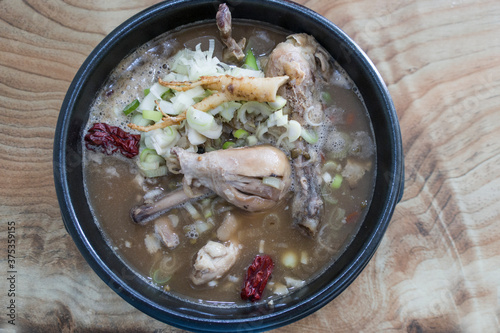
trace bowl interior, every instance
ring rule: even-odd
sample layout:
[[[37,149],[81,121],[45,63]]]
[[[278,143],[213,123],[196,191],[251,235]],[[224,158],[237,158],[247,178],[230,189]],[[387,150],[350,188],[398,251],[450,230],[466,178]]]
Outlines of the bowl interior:
[[[272,305],[255,305],[227,308],[189,302],[163,293],[141,279],[122,262],[108,245],[94,221],[84,193],[82,170],[82,131],[87,121],[89,108],[97,92],[117,63],[139,46],[165,32],[196,21],[214,20],[219,2],[204,1],[170,1],[152,7],[136,15],[117,28],[100,43],[81,67],[70,87],[62,107],[57,126],[54,148],[54,170],[57,192],[65,225],[83,255],[99,276],[124,299],[142,311],[160,320],[181,328],[210,331],[232,331],[236,329],[268,329],[284,325],[312,313],[333,299],[351,283],[366,265],[376,249],[390,220],[395,206],[402,194],[403,180],[403,162],[401,140],[396,113],[385,84],[371,62],[353,41],[332,23],[307,8],[285,1],[227,1],[234,19],[248,19],[266,22],[294,32],[303,32],[313,35],[341,65],[355,82],[363,97],[371,118],[375,134],[377,149],[377,169],[375,194],[365,220],[353,241],[335,263],[319,277],[300,290],[285,297]]]

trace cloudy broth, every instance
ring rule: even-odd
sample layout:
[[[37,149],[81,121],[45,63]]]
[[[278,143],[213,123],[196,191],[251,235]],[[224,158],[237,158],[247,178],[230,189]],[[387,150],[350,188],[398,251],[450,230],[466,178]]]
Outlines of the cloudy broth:
[[[142,226],[132,222],[129,212],[132,207],[142,203],[145,193],[157,189],[169,191],[179,187],[181,183],[180,175],[171,175],[145,180],[139,174],[134,161],[117,155],[108,156],[84,149],[84,178],[87,196],[96,221],[110,245],[122,259],[142,277],[166,292],[197,300],[236,303],[242,303],[240,296],[246,270],[258,253],[265,253],[273,259],[275,266],[263,297],[264,301],[292,292],[321,272],[339,257],[357,232],[366,212],[373,193],[375,165],[374,152],[363,158],[372,165],[354,189],[344,181],[339,189],[323,186],[324,201],[320,229],[316,237],[307,236],[292,223],[291,208],[292,200],[289,196],[275,207],[265,212],[251,213],[239,209],[214,196],[201,199],[192,203],[203,219],[210,219],[213,228],[195,238],[187,238],[185,227],[195,223],[197,218],[193,217],[184,206],[177,207],[166,214],[179,217],[174,228],[181,240],[179,245],[172,250],[162,247],[152,254],[145,243],[155,233],[153,223]],[[102,88],[93,104],[87,128],[98,122],[104,122],[131,131],[125,126],[129,121],[122,113],[123,108],[131,102],[160,77],[168,73],[167,59],[183,48],[193,49],[200,42],[202,49],[208,48],[208,39],[215,39],[215,55],[221,59],[223,47],[219,40],[216,26],[211,22],[186,27],[181,30],[168,33],[146,44],[118,64],[116,68]],[[341,131],[352,136],[353,140],[362,133],[370,138],[371,145],[368,149],[374,150],[373,133],[365,107],[355,87],[340,67],[336,67],[329,85],[325,87],[326,118],[332,119],[319,130],[320,142],[326,142],[332,132]],[[197,251],[210,240],[217,240],[216,230],[229,210],[238,220],[238,229],[235,236],[241,247],[240,255],[232,268],[221,278],[214,283],[195,286],[189,278]],[[258,23],[235,21],[233,35],[237,40],[244,35],[258,57],[268,55],[277,43],[283,42],[289,33]],[[164,283],[151,275],[163,262],[174,267],[175,273]],[[332,156],[341,167],[346,161]],[[328,160],[332,155],[325,151],[323,159]],[[290,279],[300,282],[294,285],[289,283]],[[345,121],[352,116],[356,121]]]

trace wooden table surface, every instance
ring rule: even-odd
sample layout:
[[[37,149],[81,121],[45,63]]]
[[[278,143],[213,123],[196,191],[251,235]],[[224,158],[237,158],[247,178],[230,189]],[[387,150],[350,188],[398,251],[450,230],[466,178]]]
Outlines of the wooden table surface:
[[[364,49],[380,71],[392,94],[401,124],[406,167],[405,192],[376,254],[363,272],[345,292],[318,312],[276,332],[369,332],[394,331],[417,332],[498,332],[500,312],[500,203],[500,2],[496,0],[300,0],[299,2],[323,15],[339,26]],[[59,110],[68,87],[80,65],[105,35],[130,16],[157,2],[153,0],[23,0],[1,0],[0,5],[0,235],[1,243],[0,268],[1,330],[22,332],[175,332],[179,330],[148,317],[121,299],[91,270],[64,229],[55,193],[52,168],[52,146]],[[8,324],[9,289],[7,251],[9,228],[15,228],[15,287],[16,327]]]

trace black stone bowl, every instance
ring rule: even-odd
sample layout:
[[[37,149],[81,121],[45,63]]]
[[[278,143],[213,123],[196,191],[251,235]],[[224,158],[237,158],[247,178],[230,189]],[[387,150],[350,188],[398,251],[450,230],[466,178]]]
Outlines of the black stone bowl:
[[[313,35],[341,65],[355,82],[364,99],[372,121],[376,138],[377,154],[377,169],[375,194],[366,217],[357,235],[337,261],[317,278],[301,289],[275,302],[273,306],[251,304],[239,307],[218,307],[196,303],[174,297],[160,291],[137,276],[112,250],[94,222],[84,191],[82,176],[82,132],[89,115],[89,108],[97,92],[117,63],[139,46],[165,32],[183,25],[203,20],[214,20],[219,2],[210,0],[174,0],[155,5],[129,19],[108,35],[89,56],[78,71],[65,97],[58,120],[54,146],[54,172],[56,189],[66,229],[89,264],[102,279],[107,284],[124,299],[141,311],[161,321],[180,328],[197,331],[262,331],[285,325],[298,320],[318,310],[340,294],[360,273],[372,257],[385,232],[395,208],[403,193],[403,155],[400,131],[397,115],[387,88],[375,67],[362,50],[340,29],[322,16],[298,4],[281,0],[243,0],[227,1],[234,19],[249,19],[266,22],[294,32],[303,32]]]

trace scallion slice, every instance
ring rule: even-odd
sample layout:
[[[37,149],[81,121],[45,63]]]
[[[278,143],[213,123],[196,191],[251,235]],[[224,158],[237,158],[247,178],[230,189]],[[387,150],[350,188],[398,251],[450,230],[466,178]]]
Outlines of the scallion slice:
[[[286,99],[281,96],[277,95],[275,101],[273,102],[268,102],[268,104],[272,109],[277,110],[282,108],[286,105],[287,101]]]
[[[340,187],[342,183],[343,179],[342,175],[338,174],[336,174],[333,179],[331,183],[331,187],[332,189],[336,189],[340,188]]]
[[[255,70],[259,70],[256,60],[256,59],[251,49],[249,49],[246,54],[245,61],[245,65],[249,67],[248,68]]]
[[[332,99],[331,94],[329,92],[323,91],[321,94],[321,99],[323,103],[327,104],[331,104],[333,100]]]
[[[135,99],[134,101],[129,104],[124,108],[123,112],[125,115],[129,115],[131,113],[135,110],[136,110],[140,103],[138,99]]]
[[[290,120],[288,123],[287,130],[287,134],[289,141],[289,142],[293,142],[297,140],[300,137],[302,129],[301,124],[294,120]]]
[[[308,130],[304,128],[302,128],[301,132],[301,136],[304,140],[310,144],[315,144],[318,140],[319,138],[317,134],[314,130]]]
[[[145,162],[148,163],[154,163],[158,162],[159,164],[160,165],[165,164],[165,160],[164,158],[160,156],[155,153],[156,154],[148,154],[145,159]]]
[[[151,154],[156,154],[156,152],[155,150],[150,148],[143,149],[139,156],[141,162],[145,162],[146,161],[146,157]]]
[[[235,142],[227,141],[223,144],[222,148],[225,149],[227,149],[233,147],[235,144]]]
[[[157,122],[161,120],[163,116],[161,112],[152,110],[143,110],[142,114],[144,119],[153,120],[151,121]]]
[[[242,139],[246,138],[249,134],[248,131],[247,131],[243,129],[237,129],[233,134],[234,137],[238,139]]]
[[[151,124],[152,123],[150,120],[146,119],[144,119],[141,113],[137,113],[132,116],[131,122],[139,126],[147,126]]]
[[[222,125],[217,123],[212,115],[196,109],[192,107],[188,107],[186,114],[186,119],[189,126],[204,136],[211,139],[215,139],[219,138],[222,132]]]
[[[257,144],[258,142],[258,140],[256,136],[255,135],[251,135],[246,138],[246,139],[249,146],[252,146]]]
[[[167,175],[168,173],[168,169],[166,165],[162,165],[155,169],[145,170],[141,170],[145,177],[150,178],[158,177]]]
[[[171,99],[175,94],[174,93],[171,89],[168,89],[168,90],[164,92],[161,96],[161,99],[167,101]]]
[[[172,276],[170,275],[166,275],[165,277],[159,268],[158,270],[154,271],[151,278],[152,278],[152,280],[155,284],[162,285],[166,283],[170,280]]]

